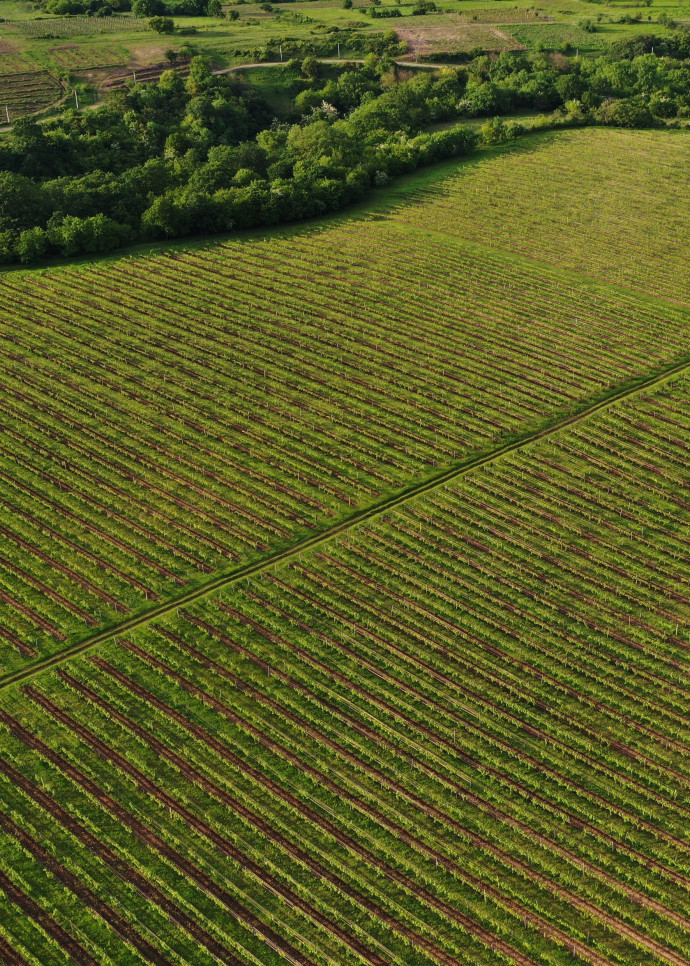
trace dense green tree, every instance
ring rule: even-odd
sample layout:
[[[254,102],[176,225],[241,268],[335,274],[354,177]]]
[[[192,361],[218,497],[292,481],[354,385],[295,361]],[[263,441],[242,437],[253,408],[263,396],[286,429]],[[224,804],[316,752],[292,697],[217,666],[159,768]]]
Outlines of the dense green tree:
[[[301,65],[301,72],[304,77],[313,80],[318,76],[320,68],[318,60],[315,57],[311,56],[304,59]]]
[[[20,262],[24,264],[28,264],[41,258],[46,252],[48,245],[48,240],[45,229],[39,227],[34,227],[20,232],[15,248],[16,254]]]
[[[158,16],[165,15],[168,11],[166,4],[161,0],[133,0],[132,7],[132,11],[135,16],[141,18],[150,18]]]
[[[632,98],[605,102],[599,110],[598,115],[599,119],[609,125],[632,128],[654,127],[657,123],[648,106],[644,101]]]
[[[171,34],[174,32],[175,26],[173,19],[169,17],[157,16],[149,19],[148,24],[149,28],[160,34]]]
[[[27,229],[43,221],[48,214],[50,209],[49,200],[39,185],[26,176],[6,171],[0,171],[0,231]]]

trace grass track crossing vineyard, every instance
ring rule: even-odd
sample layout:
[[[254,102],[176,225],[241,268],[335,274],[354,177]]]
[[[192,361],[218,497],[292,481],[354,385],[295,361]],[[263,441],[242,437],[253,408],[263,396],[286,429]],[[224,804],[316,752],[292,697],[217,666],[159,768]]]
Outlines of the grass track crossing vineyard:
[[[413,481],[567,412],[635,376],[677,360],[686,350],[687,311],[677,300],[652,303],[646,294],[585,280],[576,286],[560,267],[471,245],[448,223],[441,260],[437,233],[419,230],[414,196],[410,205],[369,218],[203,249],[4,278],[0,416],[3,489],[0,522],[5,540],[0,567],[4,670],[17,670],[28,659],[47,655],[126,614],[136,614],[177,588],[198,586],[233,561],[246,562],[284,548]],[[454,205],[486,163],[440,183],[435,190]],[[574,159],[584,158],[601,131],[572,134]],[[678,140],[663,187],[671,192],[673,170],[682,179],[684,141]],[[513,161],[533,178],[540,151],[552,151],[548,138],[543,147]],[[657,135],[636,135],[644,162],[658,146]],[[613,182],[621,197],[626,183]]]
[[[688,567],[685,487],[677,469],[684,463],[690,379],[681,376],[428,494],[272,573],[192,605],[22,688],[3,691],[0,719],[6,730],[0,773],[14,814],[58,823],[48,842],[69,835],[99,838],[96,853],[154,883],[162,860],[185,873],[191,909],[203,907],[199,884],[246,930],[216,937],[229,947],[254,935],[291,948],[294,961],[379,962],[510,962],[683,963],[690,953],[688,805],[687,640],[678,633],[690,610],[677,578]],[[93,861],[93,849],[68,851],[74,864]],[[18,830],[0,820],[0,831],[22,842]],[[191,927],[180,913],[176,942]],[[69,790],[70,816],[57,806]]]

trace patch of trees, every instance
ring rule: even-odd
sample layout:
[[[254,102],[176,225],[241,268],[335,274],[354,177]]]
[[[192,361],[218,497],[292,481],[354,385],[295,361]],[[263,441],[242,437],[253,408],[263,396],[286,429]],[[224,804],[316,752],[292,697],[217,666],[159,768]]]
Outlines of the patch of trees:
[[[104,252],[135,241],[236,230],[319,215],[343,207],[396,176],[440,159],[470,153],[477,147],[478,135],[461,125],[429,133],[440,122],[471,117],[489,117],[480,134],[484,143],[499,143],[525,131],[510,115],[528,109],[553,112],[553,123],[576,124],[601,123],[629,127],[675,124],[690,116],[690,62],[659,50],[659,43],[636,38],[651,50],[640,52],[628,45],[617,54],[586,60],[511,52],[478,56],[462,67],[414,73],[397,67],[388,56],[369,55],[363,64],[349,64],[340,72],[325,69],[312,57],[286,68],[296,88],[294,122],[276,120],[262,98],[236,75],[214,75],[204,58],[193,58],[186,80],[169,70],[154,85],[131,84],[112,93],[101,111],[68,114],[41,125],[24,118],[0,144],[0,259],[6,262]],[[673,36],[676,51],[683,50],[683,38]]]
[[[222,5],[219,0],[134,0],[131,4],[131,10],[136,17],[151,19],[156,18],[166,18],[176,16],[218,16],[222,14]]]
[[[186,16],[222,16],[223,12],[222,0],[43,0],[41,7],[48,13],[59,15],[109,16],[115,13],[131,11],[138,17],[148,19],[159,17]]]
[[[371,53],[381,56],[397,57],[407,53],[407,44],[398,40],[397,35],[393,29],[383,33],[362,31],[355,29],[331,27],[318,36],[307,39],[286,36],[269,39],[264,45],[243,50],[234,50],[235,55],[248,57],[254,62],[273,62],[283,58],[327,57],[342,56],[364,56]]]
[[[47,13],[61,16],[66,15],[96,16],[100,17],[111,16],[117,13],[130,11],[132,0],[46,0],[40,6]]]
[[[402,17],[402,11],[397,7],[379,7],[373,6],[367,10],[370,16],[375,19],[389,19]]]
[[[468,67],[468,84],[459,109],[460,114],[472,117],[509,115],[528,109],[543,111],[560,110],[578,114],[584,123],[602,123],[633,127],[644,127],[690,117],[690,34],[679,34],[671,38],[641,37],[620,43],[617,50],[595,59],[552,57],[545,54],[530,56],[523,52],[506,52],[497,57],[486,55],[475,57]]]

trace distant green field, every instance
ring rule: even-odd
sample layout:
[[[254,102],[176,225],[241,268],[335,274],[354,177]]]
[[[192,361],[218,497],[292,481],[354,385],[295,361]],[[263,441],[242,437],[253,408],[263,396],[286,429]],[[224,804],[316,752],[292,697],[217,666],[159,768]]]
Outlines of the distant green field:
[[[563,23],[550,23],[548,24],[520,24],[511,26],[511,31],[514,37],[529,49],[533,49],[542,46],[548,49],[558,49],[566,45],[585,51],[600,51],[609,44],[601,32],[587,32],[576,25]]]
[[[0,23],[0,74],[29,69],[28,64],[55,72],[77,70],[101,70],[117,63],[141,67],[162,61],[166,50],[188,41],[198,52],[210,56],[219,68],[253,61],[267,43],[284,39],[313,42],[328,36],[328,31],[356,28],[367,33],[396,29],[409,44],[411,57],[421,52],[456,52],[478,47],[501,50],[523,45],[530,49],[540,46],[555,50],[567,43],[589,54],[602,50],[612,41],[647,29],[666,35],[667,29],[655,23],[661,13],[690,22],[690,1],[654,0],[648,8],[613,0],[605,5],[575,0],[543,0],[537,6],[528,0],[470,2],[463,0],[438,0],[439,14],[412,18],[413,3],[384,0],[382,6],[395,7],[403,15],[396,19],[373,19],[367,15],[368,0],[357,0],[351,9],[344,9],[340,0],[299,0],[293,3],[277,4],[268,13],[257,3],[236,3],[227,5],[239,14],[239,20],[191,17],[177,18],[178,33],[167,39],[150,32],[145,21],[126,16],[103,18],[42,18],[32,4],[23,0],[9,0],[1,5],[4,23]],[[579,20],[602,18],[596,33],[586,33],[577,26]],[[642,14],[643,23],[619,24],[621,16]],[[343,56],[354,55],[344,44],[341,51]]]

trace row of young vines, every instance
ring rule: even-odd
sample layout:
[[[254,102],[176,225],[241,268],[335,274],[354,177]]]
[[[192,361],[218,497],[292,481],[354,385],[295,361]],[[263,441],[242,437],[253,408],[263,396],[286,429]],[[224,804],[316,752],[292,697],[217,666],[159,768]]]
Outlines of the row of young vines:
[[[690,378],[680,377],[475,472],[268,573],[195,604],[3,694],[0,700],[0,938],[18,963],[315,964],[597,964],[686,964],[690,956],[690,836],[688,832],[690,733],[686,711],[690,643],[688,449]]]

